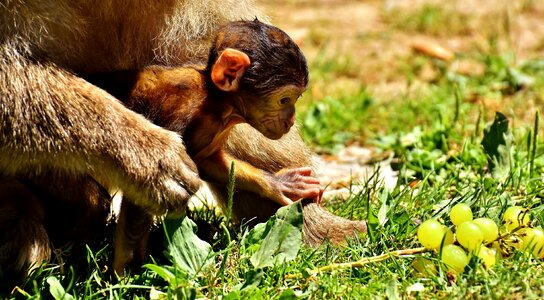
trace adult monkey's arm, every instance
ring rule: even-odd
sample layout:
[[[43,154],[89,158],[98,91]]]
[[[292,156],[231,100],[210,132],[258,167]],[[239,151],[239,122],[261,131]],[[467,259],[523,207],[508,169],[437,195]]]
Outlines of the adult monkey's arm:
[[[57,68],[52,63],[37,63],[13,54],[6,55],[5,49],[0,67],[0,170],[3,175],[31,176],[56,170],[75,174],[89,174],[105,186],[121,188],[137,204],[157,213],[170,209],[183,208],[189,196],[199,188],[199,182],[193,162],[186,154],[181,138],[174,133],[156,126],[141,116],[127,109],[110,95],[68,72]]]

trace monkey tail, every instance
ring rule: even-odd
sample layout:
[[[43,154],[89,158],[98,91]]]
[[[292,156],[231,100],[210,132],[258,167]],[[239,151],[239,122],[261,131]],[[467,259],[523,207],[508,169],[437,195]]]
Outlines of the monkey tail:
[[[367,232],[367,223],[364,221],[353,221],[335,215],[331,213],[319,204],[307,199],[302,200],[304,221],[303,238],[305,243],[312,246],[318,246],[327,240],[336,245],[345,243],[347,239],[356,237],[358,234]]]

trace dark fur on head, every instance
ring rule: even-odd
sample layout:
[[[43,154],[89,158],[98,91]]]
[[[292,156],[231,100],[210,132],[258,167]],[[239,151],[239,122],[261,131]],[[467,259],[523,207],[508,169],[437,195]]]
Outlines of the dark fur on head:
[[[243,21],[231,22],[219,29],[210,52],[207,69],[209,72],[222,51],[227,48],[231,48],[244,52],[249,56],[251,64],[244,74],[240,83],[240,88],[246,92],[259,96],[267,94],[282,86],[291,85],[306,87],[309,79],[307,61],[299,48],[285,32],[273,26],[261,22],[256,19],[252,21]]]

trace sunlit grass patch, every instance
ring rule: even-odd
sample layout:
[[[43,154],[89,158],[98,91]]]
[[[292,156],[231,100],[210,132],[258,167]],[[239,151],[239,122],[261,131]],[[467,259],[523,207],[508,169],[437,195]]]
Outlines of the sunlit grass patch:
[[[470,15],[454,8],[452,4],[438,4],[426,3],[419,7],[410,9],[402,8],[394,8],[390,10],[386,10],[383,15],[386,20],[391,23],[394,28],[401,30],[409,30],[421,33],[440,36],[467,34],[471,32],[476,26],[474,18]]]

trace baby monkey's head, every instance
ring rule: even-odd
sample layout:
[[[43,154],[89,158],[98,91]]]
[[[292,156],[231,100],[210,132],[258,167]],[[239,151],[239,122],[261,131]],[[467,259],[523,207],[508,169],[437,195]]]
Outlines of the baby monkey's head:
[[[255,20],[232,22],[219,29],[210,52],[207,70],[214,88],[232,101],[239,114],[251,125],[269,138],[278,139],[289,130],[294,123],[295,115],[294,105],[307,86],[308,82],[308,69],[306,60],[300,49],[285,32],[273,26]]]

